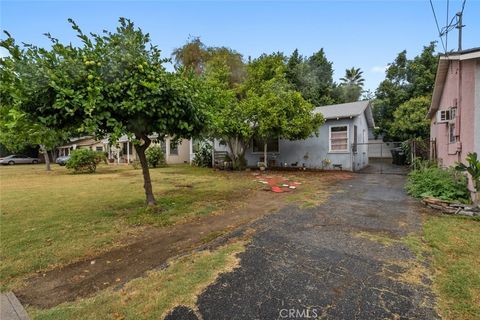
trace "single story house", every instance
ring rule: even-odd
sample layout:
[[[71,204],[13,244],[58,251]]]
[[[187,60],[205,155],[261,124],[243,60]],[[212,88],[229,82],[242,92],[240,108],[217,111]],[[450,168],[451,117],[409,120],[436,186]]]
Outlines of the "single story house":
[[[88,149],[98,151],[105,151],[105,147],[103,142],[95,139],[91,136],[86,136],[80,137],[73,138],[67,143],[63,145],[56,148],[56,157],[67,156],[71,153],[72,150],[79,149]]]
[[[166,137],[163,141],[159,140],[157,136],[151,136],[152,141],[151,146],[158,145],[162,148],[165,158],[167,164],[191,163],[192,141],[187,139],[182,139],[176,142],[171,137]],[[138,156],[132,142],[128,138],[127,136],[123,136],[118,140],[117,145],[111,145],[107,139],[103,140],[108,159],[113,159],[111,161],[118,163],[130,163],[135,160],[138,160]]]
[[[314,135],[306,139],[293,141],[285,139],[276,139],[268,141],[267,153],[268,167],[302,167],[314,169],[329,169],[338,168],[343,170],[356,171],[368,165],[368,142],[369,130],[374,129],[374,123],[370,101],[360,101],[356,102],[317,107],[313,112],[322,114],[326,121],[318,130],[318,136]],[[264,143],[258,139],[253,139],[245,155],[248,167],[256,167],[259,162],[264,162]],[[214,147],[217,152],[226,151],[228,147],[216,141]]]
[[[86,148],[96,151],[105,152],[110,163],[130,163],[135,160],[139,160],[132,142],[128,138],[127,136],[122,136],[115,145],[110,144],[108,139],[98,140],[91,136],[74,138],[68,143],[57,148],[57,156],[64,156],[69,155],[72,150]],[[163,150],[167,164],[190,163],[194,156],[192,149],[192,140],[183,139],[175,143],[173,139],[167,136],[163,141],[159,141],[156,136],[151,136],[152,142],[151,146],[156,145],[160,145]]]
[[[441,165],[445,167],[451,166],[458,162],[464,161],[469,152],[477,152],[480,156],[480,47],[440,56],[436,76],[432,100],[427,116],[430,120],[430,134],[433,145],[431,152],[431,157],[438,160]]]

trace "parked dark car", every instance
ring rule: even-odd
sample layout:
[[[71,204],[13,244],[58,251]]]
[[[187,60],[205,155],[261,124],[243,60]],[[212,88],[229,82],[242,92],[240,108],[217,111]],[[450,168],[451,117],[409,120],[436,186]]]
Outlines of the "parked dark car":
[[[0,158],[0,164],[6,165],[25,164],[37,164],[41,161],[40,160],[39,158],[34,158],[22,155],[9,155],[9,156],[2,158]]]
[[[65,166],[67,162],[70,158],[70,155],[66,155],[68,156],[63,156],[56,158],[56,163],[60,165],[61,166]]]

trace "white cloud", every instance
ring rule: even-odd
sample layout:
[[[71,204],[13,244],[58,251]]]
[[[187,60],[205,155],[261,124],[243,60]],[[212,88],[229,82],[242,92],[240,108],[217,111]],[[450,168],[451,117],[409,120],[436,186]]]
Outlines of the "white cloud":
[[[8,57],[10,55],[8,51],[5,48],[1,47],[0,48],[0,58]]]
[[[375,66],[373,67],[372,67],[370,71],[373,73],[384,73],[388,67],[389,66]]]

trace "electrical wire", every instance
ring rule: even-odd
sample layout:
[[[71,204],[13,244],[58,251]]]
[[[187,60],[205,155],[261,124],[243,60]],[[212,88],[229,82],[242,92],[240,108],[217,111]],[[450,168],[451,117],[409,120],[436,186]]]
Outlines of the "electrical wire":
[[[429,0],[434,17],[437,29],[441,42],[443,48],[445,53],[445,55],[447,51],[443,40],[441,30],[439,26],[438,21],[435,10],[433,5],[432,0]]]
[[[459,22],[460,22],[458,17],[463,14],[465,8],[466,0],[463,0],[461,8],[461,11],[453,16],[449,22],[449,0],[447,0],[447,4],[446,26],[442,28],[439,27],[439,25],[434,6],[432,0],[429,0],[430,4],[434,17],[437,29],[445,54],[447,54],[448,48],[448,33],[459,26]],[[445,41],[444,43],[443,36],[445,36]]]
[[[448,28],[445,34],[445,50],[448,51]],[[446,10],[447,8],[446,21],[446,25],[448,26],[449,10],[449,0],[447,0],[447,6]]]

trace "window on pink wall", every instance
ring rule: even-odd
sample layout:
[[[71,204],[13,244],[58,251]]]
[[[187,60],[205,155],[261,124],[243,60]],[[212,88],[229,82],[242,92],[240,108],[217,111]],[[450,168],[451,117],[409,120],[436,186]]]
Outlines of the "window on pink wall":
[[[456,141],[455,125],[454,123],[450,123],[448,128],[449,138],[449,143],[455,143]]]

